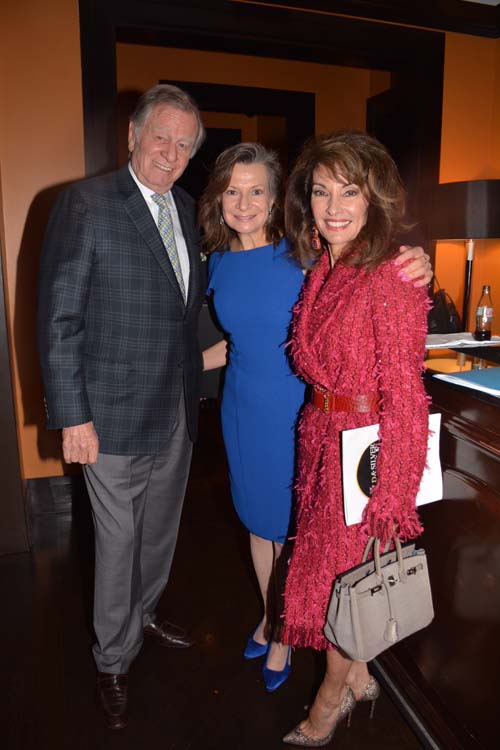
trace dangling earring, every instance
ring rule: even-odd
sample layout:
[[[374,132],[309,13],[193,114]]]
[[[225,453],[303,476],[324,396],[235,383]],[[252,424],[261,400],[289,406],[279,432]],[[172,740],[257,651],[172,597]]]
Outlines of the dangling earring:
[[[273,205],[271,205],[268,210],[268,216],[270,217],[272,213],[273,209]]]
[[[318,229],[315,223],[313,222],[311,233],[311,248],[315,251],[321,250],[321,242]]]
[[[221,213],[219,221],[220,225],[224,225],[225,223],[225,221],[223,216]]]

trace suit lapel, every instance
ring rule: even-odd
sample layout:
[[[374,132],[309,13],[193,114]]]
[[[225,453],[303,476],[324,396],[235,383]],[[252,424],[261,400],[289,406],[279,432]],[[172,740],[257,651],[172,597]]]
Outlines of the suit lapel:
[[[141,193],[130,174],[127,165],[118,171],[118,182],[121,190],[125,195],[124,208],[157,261],[160,267],[179,296],[179,299],[183,302],[182,294],[157,227]]]

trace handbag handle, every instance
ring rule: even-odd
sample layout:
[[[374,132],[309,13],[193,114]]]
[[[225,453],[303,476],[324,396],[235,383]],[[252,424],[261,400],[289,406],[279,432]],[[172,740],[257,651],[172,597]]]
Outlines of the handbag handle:
[[[398,569],[400,580],[404,581],[406,577],[406,574],[403,563],[403,558],[401,544],[399,537],[395,536],[393,538],[395,545],[398,563]],[[380,538],[375,539],[374,553],[375,571],[378,579],[382,580],[383,578],[380,561]]]
[[[374,555],[375,571],[378,579],[382,580],[383,576],[381,568],[380,557],[380,539],[371,536],[368,541],[363,554],[362,563],[367,562],[368,556],[373,545],[374,545]],[[395,546],[398,563],[398,567],[400,578],[403,582],[406,577],[405,569],[403,563],[403,558],[401,544],[399,537],[394,536],[393,539]],[[389,551],[390,541],[388,541],[385,547],[384,554]]]
[[[376,538],[373,536],[371,536],[368,541],[364,551],[362,559],[362,563],[366,563],[368,559],[368,556]],[[388,552],[390,547],[390,539],[386,544],[385,548],[384,553]]]

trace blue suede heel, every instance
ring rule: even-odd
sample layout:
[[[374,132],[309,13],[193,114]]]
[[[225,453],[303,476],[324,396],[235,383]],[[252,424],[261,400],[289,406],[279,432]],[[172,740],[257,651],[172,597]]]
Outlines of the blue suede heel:
[[[291,670],[291,648],[289,645],[288,647],[286,660],[284,668],[280,671],[272,670],[267,667],[267,663],[269,655],[269,652],[262,670],[264,683],[267,691],[272,692],[278,689],[289,677]]]
[[[243,654],[244,658],[249,660],[263,656],[267,653],[269,647],[269,643],[263,644],[257,642],[254,638],[255,630],[254,633],[250,636],[248,640]]]

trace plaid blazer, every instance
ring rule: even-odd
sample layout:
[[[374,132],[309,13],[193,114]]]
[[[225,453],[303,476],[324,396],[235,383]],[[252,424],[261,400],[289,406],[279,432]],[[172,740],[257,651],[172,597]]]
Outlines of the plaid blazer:
[[[184,390],[189,434],[196,439],[198,405],[201,385],[202,361],[197,335],[198,317],[204,293],[201,270],[199,235],[196,228],[194,202],[186,192],[175,186],[172,191],[189,253],[190,279],[186,306],[154,220],[126,165],[116,172],[76,183],[60,194],[48,224],[42,254],[39,291],[38,340],[44,385],[48,429],[54,429],[93,421],[98,435],[100,452],[123,455],[153,454],[164,446],[174,425],[180,394]]]

